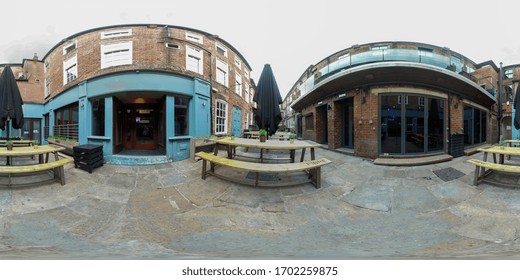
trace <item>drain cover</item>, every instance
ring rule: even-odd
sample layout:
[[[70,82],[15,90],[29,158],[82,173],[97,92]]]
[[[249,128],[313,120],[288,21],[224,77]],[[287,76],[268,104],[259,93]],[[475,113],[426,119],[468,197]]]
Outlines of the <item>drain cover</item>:
[[[446,182],[449,181],[457,179],[464,176],[466,174],[449,166],[448,168],[446,168],[434,171],[432,172],[435,174],[441,179]]]

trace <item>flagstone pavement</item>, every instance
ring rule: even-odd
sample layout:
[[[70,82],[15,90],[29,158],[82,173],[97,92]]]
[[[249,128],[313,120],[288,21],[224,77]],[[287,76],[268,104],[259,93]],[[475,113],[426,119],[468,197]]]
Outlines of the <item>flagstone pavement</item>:
[[[148,166],[119,166],[106,164],[90,174],[69,164],[66,168],[66,186],[57,183],[25,188],[0,188],[0,259],[295,259],[475,259],[520,259],[520,189],[481,184],[477,187],[472,185],[474,167],[465,161],[470,158],[482,158],[481,154],[458,158],[449,162],[415,167],[388,167],[374,165],[371,161],[318,148],[316,158],[325,157],[334,162],[322,169],[322,189],[316,189],[310,184],[280,188],[257,188],[242,186],[210,176],[205,180],[201,180],[201,162],[184,161]],[[461,171],[465,176],[445,182],[433,172],[448,167]],[[519,177],[506,179],[520,185]]]

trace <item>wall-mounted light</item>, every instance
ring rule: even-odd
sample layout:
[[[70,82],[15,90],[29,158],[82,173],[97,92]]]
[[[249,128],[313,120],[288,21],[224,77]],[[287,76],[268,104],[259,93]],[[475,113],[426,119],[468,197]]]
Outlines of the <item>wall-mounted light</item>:
[[[327,104],[327,110],[331,110],[332,108],[331,104]]]

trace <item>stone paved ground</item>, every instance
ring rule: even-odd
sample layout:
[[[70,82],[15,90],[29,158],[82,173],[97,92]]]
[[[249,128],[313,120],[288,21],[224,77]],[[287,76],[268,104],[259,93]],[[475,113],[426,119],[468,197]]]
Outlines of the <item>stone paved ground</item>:
[[[325,150],[317,149],[317,157],[328,157],[333,163],[322,169],[323,188],[317,190],[311,184],[282,188],[251,188],[210,177],[205,181],[200,178],[201,162],[185,161],[140,167],[105,165],[90,174],[71,165],[66,167],[67,185],[52,184],[28,188],[0,188],[0,258],[7,259],[208,259],[233,258],[256,259],[344,259],[445,258],[520,258],[520,189],[497,187],[485,184],[472,186],[473,167],[465,162],[469,157],[458,158],[450,162],[418,167],[392,167],[376,166],[370,161]],[[432,172],[449,166],[464,173],[463,177],[445,182]],[[519,177],[503,179],[520,185]],[[236,176],[247,176],[241,172],[229,171]],[[480,153],[470,157],[482,158]]]

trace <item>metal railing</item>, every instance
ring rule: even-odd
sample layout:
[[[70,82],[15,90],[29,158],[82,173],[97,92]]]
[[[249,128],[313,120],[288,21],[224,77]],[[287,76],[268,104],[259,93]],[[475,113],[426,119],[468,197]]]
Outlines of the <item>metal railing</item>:
[[[386,49],[384,50],[372,50],[356,54],[341,56],[336,60],[328,64],[314,73],[300,86],[301,94],[304,95],[314,87],[318,83],[327,77],[346,69],[359,65],[385,61],[404,61],[422,63],[448,69],[465,76],[475,82],[475,80],[471,74],[474,70],[472,66],[462,62],[459,58],[420,50],[400,49]]]
[[[64,137],[70,139],[78,140],[79,129],[79,125],[77,124],[69,124],[67,125],[55,125],[51,128],[53,128],[53,136]]]

